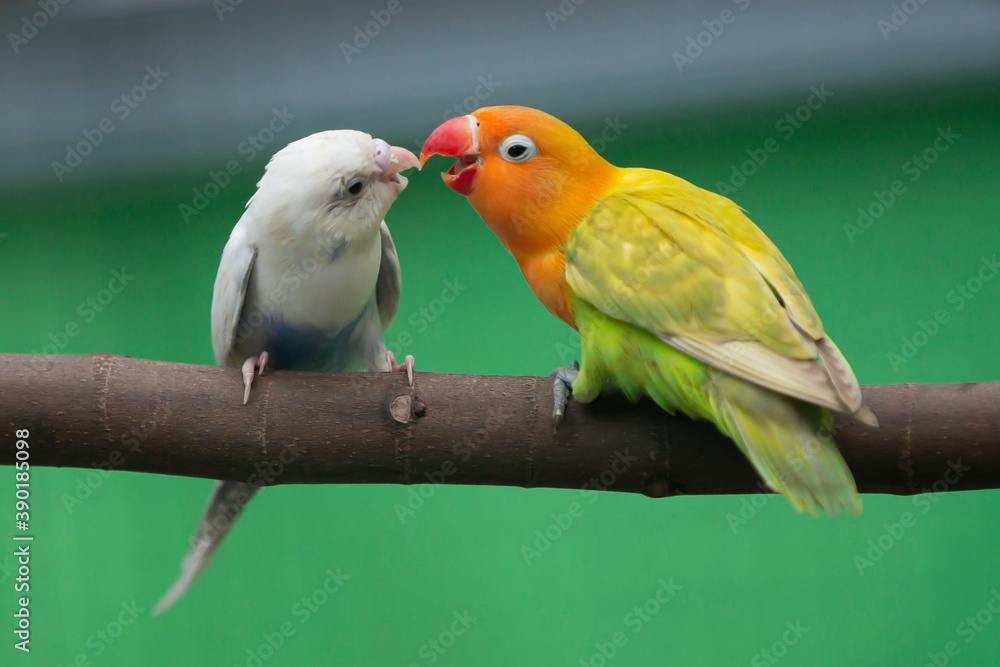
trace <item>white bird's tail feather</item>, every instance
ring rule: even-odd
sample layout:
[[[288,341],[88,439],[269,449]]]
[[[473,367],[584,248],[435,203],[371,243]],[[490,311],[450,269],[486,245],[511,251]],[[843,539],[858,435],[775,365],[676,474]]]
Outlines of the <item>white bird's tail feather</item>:
[[[252,499],[258,487],[239,482],[217,481],[209,498],[206,509],[191,541],[191,546],[181,565],[182,573],[157,604],[152,613],[154,617],[168,610],[186,591],[207,566],[232,526]]]

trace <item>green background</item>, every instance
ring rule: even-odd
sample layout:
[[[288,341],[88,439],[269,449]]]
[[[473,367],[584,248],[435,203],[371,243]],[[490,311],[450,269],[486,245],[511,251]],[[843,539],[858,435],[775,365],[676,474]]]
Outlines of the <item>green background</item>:
[[[920,665],[956,641],[955,665],[994,665],[1000,652],[1000,617],[972,632],[959,624],[986,607],[1000,581],[997,492],[956,492],[934,497],[923,514],[909,497],[866,496],[863,516],[828,520],[800,516],[777,497],[696,497],[655,500],[626,494],[604,493],[530,566],[520,552],[581,494],[574,491],[441,487],[403,524],[393,508],[412,492],[405,486],[285,487],[265,490],[238,524],[206,574],[169,614],[153,619],[148,611],[171,582],[211,486],[210,481],[115,472],[70,511],[64,499],[88,481],[86,471],[38,469],[33,473],[32,654],[13,651],[11,576],[3,571],[1,664],[71,665],[81,653],[92,665],[239,665],[286,621],[296,630],[263,665],[403,665],[501,665],[603,665],[595,647],[622,631],[627,639],[609,665],[771,665],[759,652],[779,642],[790,623],[808,629],[779,661],[787,665]],[[781,248],[808,289],[830,332],[864,383],[1000,381],[1000,279],[991,280],[958,311],[946,296],[1000,249],[1000,193],[996,172],[1000,143],[1000,87],[994,84],[863,99],[837,93],[789,139],[776,132],[774,123],[806,98],[759,108],[670,120],[621,117],[628,127],[604,153],[616,164],[662,168],[712,190],[770,136],[781,148],[732,196]],[[140,181],[82,182],[0,194],[0,282],[0,351],[37,352],[70,320],[81,326],[64,353],[102,352],[210,365],[209,305],[220,252],[264,165],[260,157],[188,226],[178,211],[215,165]],[[404,268],[404,298],[389,343],[409,332],[419,371],[540,375],[565,362],[572,332],[537,304],[509,256],[464,201],[440,184],[441,160],[414,177],[388,216]],[[850,242],[843,227],[900,177],[907,190],[866,233]],[[908,181],[901,167],[948,126],[961,136],[917,182]],[[950,319],[914,357],[895,370],[888,357],[942,307]],[[112,271],[124,269],[136,278],[93,321],[85,322],[76,306],[106,287]],[[304,622],[292,609],[338,569],[351,578]],[[425,330],[410,317],[439,297],[447,279],[467,287]],[[661,579],[681,586],[674,597],[637,629],[626,617],[656,594]],[[426,647],[466,611],[476,621],[441,654]],[[97,638],[132,600],[144,610],[111,644]],[[0,506],[13,513],[13,469],[0,470]],[[857,562],[879,538],[892,546],[861,575]],[[898,540],[884,535],[908,511],[917,519]],[[584,136],[597,136],[603,121],[578,124]],[[11,548],[2,548],[0,565],[12,565]]]

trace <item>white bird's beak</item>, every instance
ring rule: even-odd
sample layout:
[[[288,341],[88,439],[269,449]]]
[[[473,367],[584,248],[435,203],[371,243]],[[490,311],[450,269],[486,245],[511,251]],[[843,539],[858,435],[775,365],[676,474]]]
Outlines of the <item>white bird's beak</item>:
[[[387,180],[398,180],[398,174],[405,170],[413,168],[421,169],[419,159],[410,151],[404,148],[396,146],[391,146],[386,142],[380,139],[376,139],[375,161]]]

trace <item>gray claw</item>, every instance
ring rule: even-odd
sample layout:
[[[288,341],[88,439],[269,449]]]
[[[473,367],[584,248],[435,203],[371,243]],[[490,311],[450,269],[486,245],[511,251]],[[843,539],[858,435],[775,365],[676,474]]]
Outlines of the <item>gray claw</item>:
[[[553,414],[554,429],[556,430],[564,415],[567,403],[572,394],[573,386],[579,373],[579,364],[575,359],[569,367],[559,367],[550,372],[549,377],[555,379],[553,386],[554,405]]]

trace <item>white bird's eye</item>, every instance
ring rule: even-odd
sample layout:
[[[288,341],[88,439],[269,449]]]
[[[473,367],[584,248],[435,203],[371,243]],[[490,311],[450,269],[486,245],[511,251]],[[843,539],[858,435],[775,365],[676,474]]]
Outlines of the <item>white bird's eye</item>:
[[[520,163],[525,162],[537,156],[538,152],[534,142],[526,136],[522,135],[511,135],[503,140],[499,147],[500,156],[507,161],[513,163]]]
[[[345,183],[345,191],[350,197],[355,197],[361,194],[366,184],[366,179],[362,177],[354,177]]]

